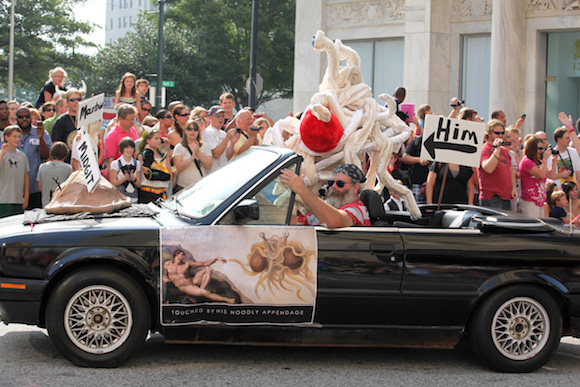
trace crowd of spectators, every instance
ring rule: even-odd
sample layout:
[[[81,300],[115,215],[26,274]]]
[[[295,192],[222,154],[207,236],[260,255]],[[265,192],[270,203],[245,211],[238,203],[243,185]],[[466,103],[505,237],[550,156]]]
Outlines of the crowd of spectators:
[[[427,203],[473,204],[518,212],[537,217],[554,216],[567,223],[579,223],[580,207],[577,184],[580,170],[580,142],[570,116],[559,114],[563,126],[554,131],[554,148],[550,147],[544,130],[521,137],[525,115],[509,126],[502,110],[494,111],[486,125],[481,162],[478,168],[428,161],[420,157],[425,116],[434,113],[429,105],[419,106],[412,120],[398,108],[405,99],[405,89],[399,86],[394,94],[397,104],[397,115],[416,129],[403,148],[393,156],[390,168],[392,175],[411,188],[418,204]],[[122,77],[116,92],[116,118],[105,128],[98,128],[93,134],[98,150],[102,175],[123,193],[139,203],[146,203],[172,194],[192,184],[255,145],[264,143],[265,132],[275,124],[265,113],[258,114],[250,108],[235,109],[235,98],[230,92],[219,95],[219,103],[208,108],[197,106],[191,109],[180,101],[172,101],[166,109],[159,109],[153,117],[152,105],[147,98],[149,82],[127,72]],[[56,188],[74,171],[81,168],[75,145],[79,138],[76,125],[78,104],[85,98],[84,90],[65,87],[67,76],[65,69],[57,67],[49,71],[49,79],[41,89],[35,108],[29,103],[20,104],[15,101],[0,101],[0,128],[3,132],[0,162],[0,179],[5,182],[0,189],[0,217],[45,206]],[[475,109],[463,106],[463,101],[453,97],[450,102],[451,110],[447,117],[478,122],[484,122]],[[385,199],[385,208],[403,210],[407,208],[402,198],[389,194]]]

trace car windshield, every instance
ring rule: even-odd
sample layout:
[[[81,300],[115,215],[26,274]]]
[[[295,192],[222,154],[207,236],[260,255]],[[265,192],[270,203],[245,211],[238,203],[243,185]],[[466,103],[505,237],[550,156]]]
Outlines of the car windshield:
[[[191,187],[180,192],[175,198],[168,201],[169,207],[173,208],[177,205],[180,214],[193,218],[203,218],[209,214],[231,196],[231,195],[273,163],[279,158],[279,154],[262,148],[252,148],[242,154],[212,173],[208,175]]]

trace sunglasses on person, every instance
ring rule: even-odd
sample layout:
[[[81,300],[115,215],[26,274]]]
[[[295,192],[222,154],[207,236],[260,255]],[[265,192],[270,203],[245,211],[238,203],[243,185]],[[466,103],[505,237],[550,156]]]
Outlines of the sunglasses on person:
[[[172,115],[168,115],[161,118],[167,119],[171,119],[174,117]]]
[[[198,131],[198,129],[193,127],[189,127],[185,129],[188,131]]]
[[[17,119],[22,119],[31,118],[31,115],[29,114],[27,115],[17,115]]]
[[[148,109],[144,107],[141,107],[141,110],[144,111],[151,112],[152,110],[153,109]]]
[[[46,109],[44,110],[42,111],[44,112],[55,112],[55,109]]]
[[[223,114],[216,114],[215,116],[218,118],[223,118],[226,116]]]
[[[80,98],[71,98],[67,100],[70,102],[78,102],[82,101],[82,97]]]
[[[352,182],[347,182],[340,180],[328,180],[328,186],[331,187],[335,184],[338,186],[336,187],[343,188],[346,184],[350,184]]]
[[[181,114],[179,113],[174,114],[181,117],[189,116],[190,113],[186,112],[187,113],[182,113]]]
[[[538,147],[538,151],[543,151],[547,148],[544,147]]]
[[[499,132],[493,131],[493,133],[499,136],[500,135],[504,135],[505,131],[501,132]]]

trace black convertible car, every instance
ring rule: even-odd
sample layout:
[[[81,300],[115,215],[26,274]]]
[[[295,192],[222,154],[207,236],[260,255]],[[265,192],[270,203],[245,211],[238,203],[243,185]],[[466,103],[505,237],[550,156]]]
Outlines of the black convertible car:
[[[578,234],[558,224],[473,206],[421,207],[423,218],[413,221],[407,212],[384,212],[379,195],[367,190],[361,195],[371,214],[373,226],[338,229],[290,225],[295,196],[278,181],[282,167],[299,171],[301,157],[290,151],[273,147],[255,147],[166,202],[134,207],[108,215],[45,216],[31,213],[3,219],[0,231],[0,314],[4,323],[21,323],[46,327],[55,346],[76,365],[108,368],[120,365],[139,350],[149,331],[159,331],[168,342],[245,344],[427,347],[452,348],[465,336],[480,359],[491,368],[505,372],[530,372],[549,361],[563,335],[580,335],[580,255]]]

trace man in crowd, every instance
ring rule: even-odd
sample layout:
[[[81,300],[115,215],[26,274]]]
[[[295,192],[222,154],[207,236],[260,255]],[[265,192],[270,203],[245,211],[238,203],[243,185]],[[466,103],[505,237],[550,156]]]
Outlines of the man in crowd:
[[[479,116],[477,111],[475,109],[464,107],[459,112],[458,118],[461,119],[476,122],[483,122],[483,119]],[[504,127],[505,129],[505,124]]]
[[[10,124],[16,124],[16,112],[20,105],[17,101],[13,100],[11,100],[8,102],[9,112],[9,118]]]
[[[231,127],[230,122],[233,126],[234,120],[234,114],[233,110],[235,106],[235,96],[231,93],[224,93],[219,97],[220,105],[224,111],[224,115],[225,119],[222,129],[227,129],[227,127]]]
[[[140,138],[133,126],[137,112],[136,113],[136,108],[131,105],[124,104],[119,107],[117,114],[117,124],[107,135],[105,145],[105,157],[108,169],[110,167],[112,162],[121,156],[121,153],[119,149],[119,144],[122,139],[126,137],[129,137],[135,141]]]
[[[64,96],[67,102],[68,112],[57,118],[52,128],[51,137],[53,142],[60,141],[68,145],[72,145],[73,138],[71,138],[69,142],[69,136],[77,130],[77,111],[79,102],[83,100],[83,96],[77,89],[71,88]],[[70,161],[70,157],[69,159],[66,161]]]
[[[481,157],[481,165],[479,172],[480,201],[482,206],[507,210],[511,210],[511,205],[510,200],[517,199],[517,194],[516,177],[514,171],[511,167],[511,157],[507,148],[501,145],[503,141],[503,137],[505,133],[505,127],[502,122],[495,120],[491,120],[486,125],[484,138],[485,142],[483,145]]]
[[[570,180],[578,185],[580,181],[580,176],[577,171],[580,171],[580,157],[576,149],[568,146],[570,143],[570,135],[567,128],[561,127],[554,132],[554,139],[556,143],[556,150],[558,151],[557,160],[557,167],[555,173],[547,175],[557,184],[557,190],[562,190],[562,184]],[[547,166],[550,170],[552,165],[552,159],[549,157]]]
[[[203,143],[207,143],[212,152],[213,159],[212,168],[207,172],[211,173],[232,158],[234,151],[234,145],[238,140],[240,135],[235,128],[230,129],[226,132],[221,129],[224,122],[224,109],[218,105],[213,105],[208,111],[207,116],[210,126],[206,127],[202,134]]]
[[[68,103],[66,99],[64,98],[60,98],[55,102],[56,108],[56,112],[54,116],[44,121],[43,126],[46,131],[50,134],[52,133],[52,129],[57,119],[62,115],[68,112]]]
[[[22,131],[22,135],[19,147],[20,150],[25,153],[28,159],[29,169],[28,173],[29,179],[29,203],[27,209],[42,208],[42,195],[39,189],[37,179],[37,174],[39,166],[44,160],[48,159],[50,150],[52,143],[50,136],[41,126],[34,128],[31,123],[31,114],[29,109],[25,107],[20,107],[16,112],[16,118],[17,124]]]
[[[505,127],[508,127],[505,113],[501,110],[494,110],[491,115],[491,119],[496,119],[503,123]],[[515,127],[519,129],[523,124],[525,120],[525,115],[523,115],[515,122]]]
[[[3,131],[6,127],[10,125],[10,121],[9,118],[10,114],[8,104],[5,100],[0,100],[0,131]]]
[[[287,169],[281,171],[281,182],[288,185],[293,191],[300,196],[312,213],[299,217],[297,222],[312,225],[325,225],[329,228],[335,228],[355,226],[371,226],[368,209],[359,199],[359,194],[362,190],[362,185],[366,179],[361,169],[352,164],[342,164],[335,168],[333,178],[328,183],[330,190],[325,202],[306,187],[302,178],[295,173]]]
[[[253,113],[249,110],[242,109],[238,113],[236,117],[236,125],[239,130],[241,130],[237,132],[240,134],[238,141],[234,145],[234,153],[232,157],[235,157],[244,152],[250,147],[254,145],[262,145],[262,139],[258,133],[259,129],[255,130],[252,129],[253,119]]]

